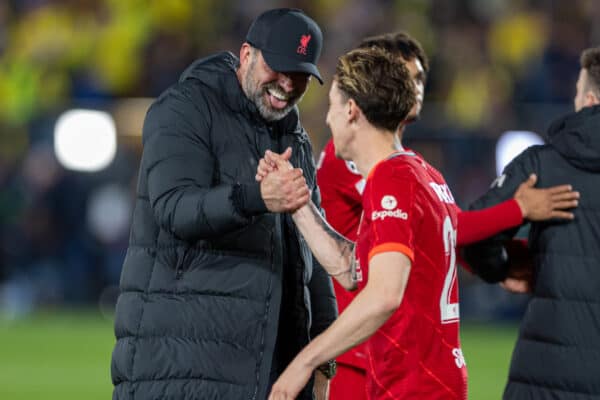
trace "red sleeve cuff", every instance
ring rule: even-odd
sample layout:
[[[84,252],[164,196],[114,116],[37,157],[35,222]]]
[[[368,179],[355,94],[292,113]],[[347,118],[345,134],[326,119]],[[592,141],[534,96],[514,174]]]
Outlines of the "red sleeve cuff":
[[[463,211],[458,213],[457,240],[457,246],[463,246],[477,242],[490,237],[507,229],[519,226],[523,220],[522,212],[516,200],[510,199],[499,204],[485,209],[473,211]]]
[[[409,258],[414,263],[414,253],[412,249],[405,245],[400,243],[392,242],[387,242],[389,243],[384,243],[376,246],[369,251],[368,258],[369,262],[376,254],[388,252],[399,252],[403,254]]]

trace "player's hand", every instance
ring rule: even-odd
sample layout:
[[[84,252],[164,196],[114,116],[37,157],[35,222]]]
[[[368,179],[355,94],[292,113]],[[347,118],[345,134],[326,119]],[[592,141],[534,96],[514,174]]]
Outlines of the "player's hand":
[[[293,150],[289,147],[281,154],[274,153],[269,150],[265,153],[265,157],[261,158],[257,168],[257,172],[255,177],[256,181],[260,182],[271,172],[276,171],[279,160],[282,162],[287,161],[290,168],[292,167],[289,161]]]
[[[572,209],[578,206],[579,192],[573,191],[571,185],[563,185],[540,189],[534,187],[537,181],[537,175],[531,174],[527,180],[520,185],[515,193],[514,197],[521,209],[524,218],[533,221],[541,221],[554,218],[572,220],[575,214],[566,210]]]
[[[272,212],[293,212],[305,205],[310,201],[310,191],[307,185],[301,169],[297,168],[291,168],[293,169],[277,170],[270,173],[260,182],[260,192],[267,209]]]
[[[310,377],[314,370],[311,366],[302,363],[296,358],[288,366],[274,384],[267,400],[294,400],[310,379]]]
[[[528,293],[532,292],[534,282],[533,267],[532,263],[525,263],[522,261],[509,267],[508,275],[506,279],[499,284],[506,290],[515,293]]]
[[[506,290],[510,292],[522,294],[525,293],[531,293],[532,289],[530,281],[526,279],[507,278],[502,282],[500,282],[500,286]]]
[[[511,292],[518,293],[530,293],[534,285],[534,273],[533,258],[527,243],[525,240],[514,239],[505,243],[505,248],[507,252],[510,264],[509,265],[507,277],[500,285],[505,289]]]

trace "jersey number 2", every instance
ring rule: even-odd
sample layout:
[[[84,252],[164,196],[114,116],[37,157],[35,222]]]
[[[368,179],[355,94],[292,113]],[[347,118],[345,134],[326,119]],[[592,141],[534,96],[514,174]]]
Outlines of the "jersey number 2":
[[[456,283],[457,278],[456,263],[456,231],[453,227],[450,217],[446,216],[443,225],[443,239],[445,252],[449,257],[450,262],[446,274],[440,300],[441,323],[451,323],[459,321],[459,304],[450,302],[451,300],[452,288]]]

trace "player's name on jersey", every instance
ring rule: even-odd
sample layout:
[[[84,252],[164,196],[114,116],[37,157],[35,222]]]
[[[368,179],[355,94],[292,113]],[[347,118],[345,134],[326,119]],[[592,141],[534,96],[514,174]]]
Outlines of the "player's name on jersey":
[[[448,204],[453,204],[456,202],[455,201],[451,192],[449,188],[446,184],[441,185],[433,182],[428,183],[438,197],[440,201],[441,201]]]

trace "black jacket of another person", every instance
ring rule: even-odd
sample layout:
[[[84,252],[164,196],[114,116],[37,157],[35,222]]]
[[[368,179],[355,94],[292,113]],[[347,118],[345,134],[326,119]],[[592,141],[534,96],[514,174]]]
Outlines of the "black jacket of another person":
[[[521,324],[519,338],[513,353],[508,381],[504,395],[505,399],[549,400],[562,399],[585,400],[600,399],[600,106],[593,106],[565,116],[552,123],[548,133],[548,145],[530,147],[509,164],[487,193],[473,205],[474,210],[494,205],[512,197],[519,184],[532,172],[538,175],[538,188],[569,183],[581,194],[579,205],[574,211],[576,220],[569,222],[554,221],[531,224],[529,239],[530,250],[533,256],[535,281],[532,296]],[[508,264],[501,242],[515,234],[513,229],[487,241],[468,247],[464,254],[467,261],[489,281],[502,280]]]
[[[308,184],[313,190],[313,201],[320,204],[309,137],[300,124],[297,108],[277,123],[266,123],[242,91],[235,73],[239,61],[231,53],[221,53],[193,63],[177,83],[160,96],[148,110],[143,129],[143,150],[130,242],[121,277],[121,293],[117,304],[115,330],[117,341],[111,367],[115,399],[193,399],[262,400],[267,397],[270,382],[310,339],[328,327],[337,314],[330,278],[317,263],[287,214],[268,213],[255,178],[258,161],[267,149],[280,151],[291,145],[293,165],[303,169]],[[306,388],[302,398],[311,398],[310,388]]]

